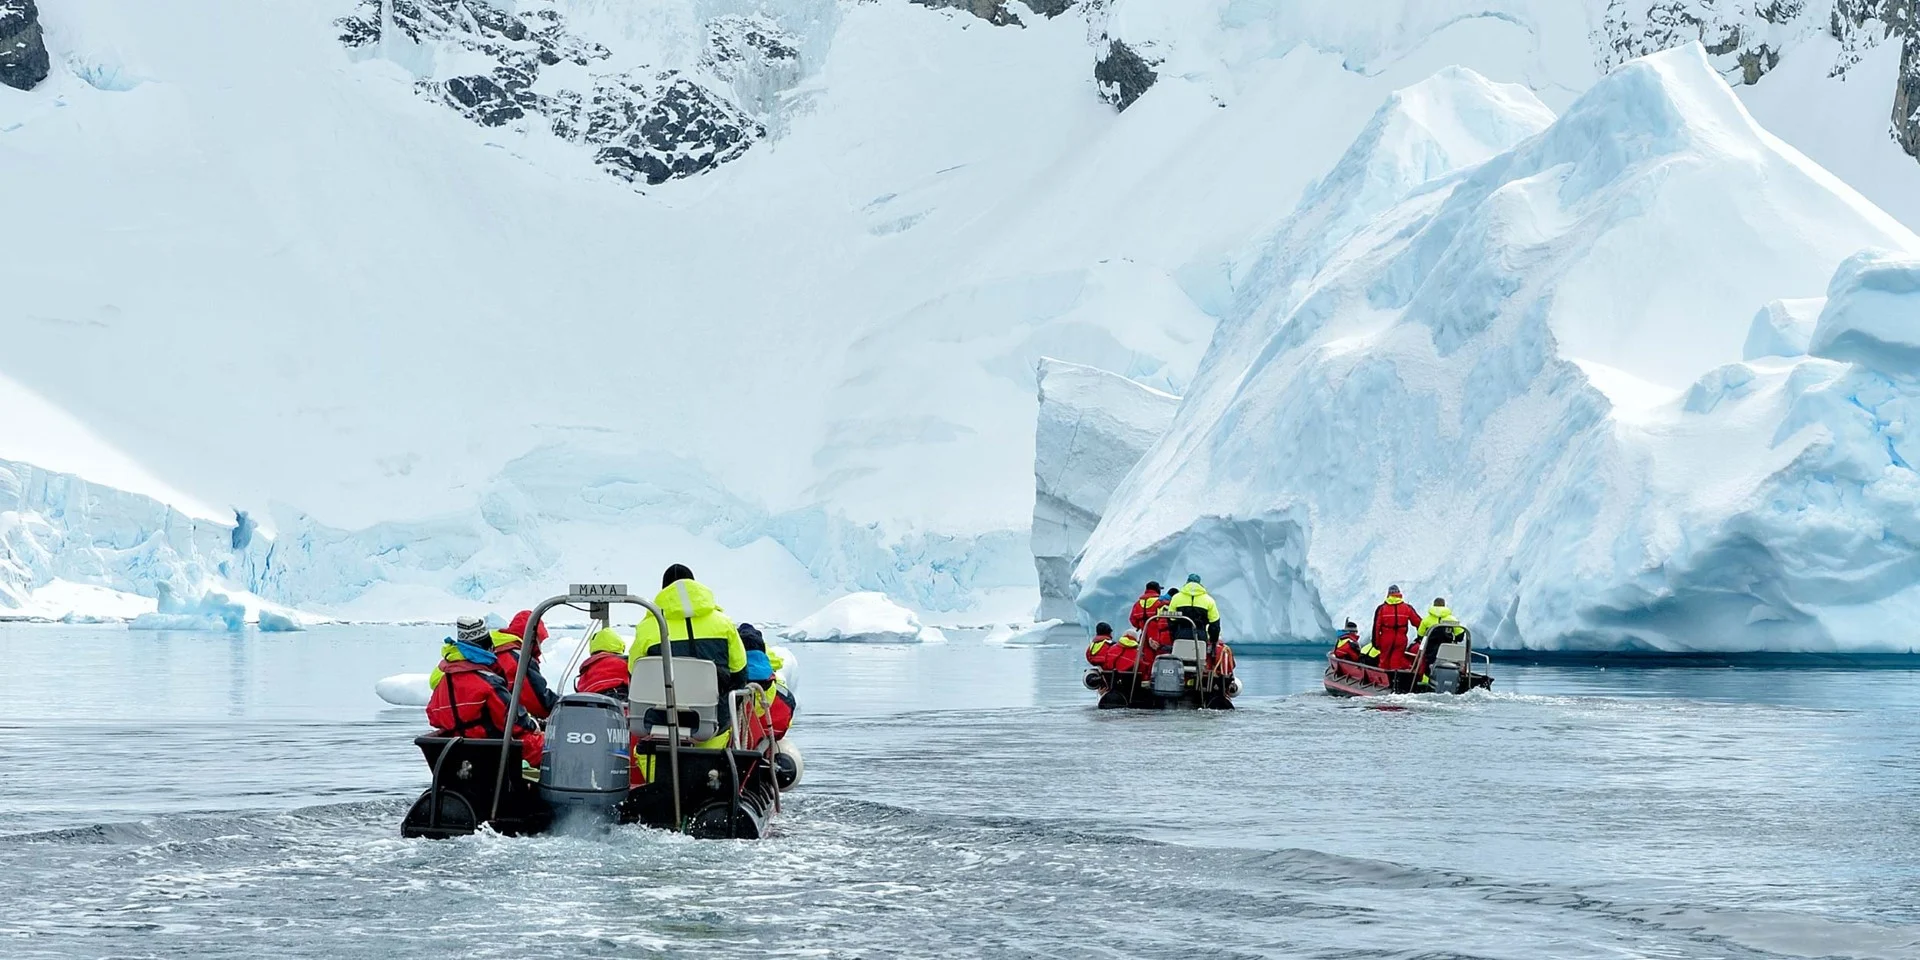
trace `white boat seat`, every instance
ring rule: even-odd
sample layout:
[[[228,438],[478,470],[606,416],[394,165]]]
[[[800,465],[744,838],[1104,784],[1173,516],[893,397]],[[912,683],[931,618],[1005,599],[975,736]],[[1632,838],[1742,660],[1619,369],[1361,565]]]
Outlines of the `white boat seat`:
[[[667,716],[664,665],[660,657],[643,657],[633,662],[629,690],[630,730],[640,736],[664,739],[675,734],[675,726],[683,742],[697,742],[717,736],[725,727],[722,721],[724,714],[717,666],[710,661],[697,658],[676,658],[674,664],[675,689],[679,720],[677,725]]]
[[[1457,668],[1468,659],[1468,649],[1466,644],[1458,642],[1441,643],[1436,647],[1433,657],[1433,662],[1436,667],[1448,667]]]
[[[1200,641],[1193,639],[1177,639],[1173,641],[1169,655],[1184,662],[1197,665],[1203,659],[1204,653],[1203,646]]]

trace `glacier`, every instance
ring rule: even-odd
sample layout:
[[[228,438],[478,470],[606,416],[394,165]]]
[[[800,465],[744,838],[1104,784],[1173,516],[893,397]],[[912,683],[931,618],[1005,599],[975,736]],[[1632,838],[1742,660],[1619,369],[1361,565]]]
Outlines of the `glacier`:
[[[1305,288],[1250,279],[1242,313],[1222,325],[1271,331],[1252,348],[1203,360],[1219,389],[1189,395],[1168,432],[1116,492],[1075,573],[1085,619],[1122,609],[1142,579],[1201,571],[1241,638],[1274,643],[1324,637],[1335,617],[1363,617],[1390,581],[1418,596],[1443,595],[1498,648],[1671,651],[1912,651],[1913,643],[1883,629],[1914,601],[1916,482],[1903,425],[1916,388],[1905,365],[1916,309],[1909,269],[1920,238],[1756,123],[1696,46],[1634,60],[1593,86],[1547,128],[1477,165],[1412,186],[1397,204],[1352,231]],[[1827,290],[1808,356],[1739,361],[1756,307]]]
[[[0,551],[0,616],[138,615],[165,584],[180,598],[224,592],[256,618],[267,606],[348,619],[417,619],[524,605],[579,575],[634,581],[684,559],[756,616],[794,618],[847,591],[878,591],[939,622],[1002,623],[1032,614],[1040,581],[1033,551],[1037,364],[1043,356],[1101,368],[1202,405],[1232,377],[1202,355],[1235,355],[1286,313],[1264,291],[1284,285],[1305,298],[1351,232],[1398,203],[1408,180],[1433,181],[1512,147],[1595,82],[1615,51],[1673,43],[1637,21],[1597,32],[1599,1],[1449,0],[1342,6],[1235,0],[1052,2],[1010,19],[893,0],[544,0],[394,4],[69,0],[38,6],[51,72],[30,91],[0,90],[0,182],[15,184],[0,245],[0,449],[17,488]],[[1807,4],[1779,34],[1763,76],[1737,93],[1764,121],[1913,225],[1920,169],[1887,135],[1887,94],[1904,68],[1896,34],[1847,19],[1827,37],[1824,4]],[[1417,89],[1393,122],[1428,128],[1366,169],[1340,162],[1383,98],[1439,71],[1456,77]],[[1117,43],[1138,52],[1154,78],[1119,110],[1101,98],[1096,72]],[[1717,32],[1749,28],[1753,11],[1686,1]],[[1639,382],[1584,354],[1582,373],[1624,395]],[[1275,232],[1312,191],[1324,221]],[[1746,47],[1712,57],[1716,73],[1736,77]],[[1743,303],[1746,315],[1773,299],[1818,298],[1815,285]],[[1796,326],[1771,351],[1801,349]],[[8,384],[40,399],[17,407]]]
[[[1038,402],[1034,462],[1035,498],[1032,525],[1032,551],[1039,579],[1040,599],[1036,620],[1064,620],[1078,617],[1070,582],[1073,564],[1103,513],[1110,495],[1149,448],[1167,431],[1180,400],[1176,396],[1093,367],[1044,358],[1037,371]]]

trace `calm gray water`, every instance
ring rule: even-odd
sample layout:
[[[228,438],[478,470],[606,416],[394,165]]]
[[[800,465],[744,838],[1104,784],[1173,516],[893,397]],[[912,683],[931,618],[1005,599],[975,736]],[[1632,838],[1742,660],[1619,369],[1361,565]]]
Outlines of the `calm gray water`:
[[[396,823],[426,777],[410,738],[422,725],[418,710],[386,707],[370,691],[375,678],[431,665],[438,631],[342,628],[239,638],[0,623],[0,958],[1049,957],[1920,958],[1920,675],[1906,672],[1501,667],[1496,694],[1407,700],[1394,710],[1325,698],[1313,661],[1243,659],[1244,709],[1228,714],[1100,714],[1080,687],[1077,647],[1001,648],[961,635],[942,647],[800,647],[807,780],[769,842],[700,842],[630,827],[603,837],[401,841]]]

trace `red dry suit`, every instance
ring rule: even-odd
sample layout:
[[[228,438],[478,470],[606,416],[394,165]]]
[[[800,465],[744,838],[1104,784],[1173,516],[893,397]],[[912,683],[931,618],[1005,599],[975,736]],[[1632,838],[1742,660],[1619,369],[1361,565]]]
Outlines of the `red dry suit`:
[[[790,728],[793,716],[797,708],[797,701],[792,692],[776,681],[770,695],[762,694],[761,701],[766,713],[755,710],[749,718],[750,744],[762,744],[770,733],[779,738],[785,738]]]
[[[1209,657],[1209,672],[1217,676],[1231,677],[1235,674],[1236,662],[1230,647],[1225,643],[1215,643]]]
[[[1166,597],[1150,590],[1138,599],[1130,612],[1130,621],[1143,638],[1142,671],[1150,672],[1154,661],[1157,657],[1170,651],[1172,642],[1172,621],[1167,619],[1152,619],[1154,615],[1165,611]]]
[[[1118,644],[1110,634],[1101,634],[1094,637],[1090,642],[1085,652],[1085,658],[1090,665],[1104,670],[1111,669],[1112,660],[1119,651]]]
[[[577,692],[624,696],[630,682],[630,667],[625,651],[616,653],[601,652],[590,655],[581,666],[575,685]]]
[[[441,735],[498,740],[505,728],[510,689],[494,665],[462,659],[448,658],[441,662],[442,681],[434,688],[426,709],[427,720]],[[525,762],[537,766],[542,760],[544,736],[524,714],[517,719],[517,735]]]
[[[1418,626],[1422,617],[1400,597],[1391,596],[1375,611],[1372,632],[1372,642],[1379,650],[1378,666],[1390,670],[1411,670],[1414,665],[1413,655],[1408,651],[1409,632]]]
[[[1142,651],[1138,640],[1131,634],[1126,634],[1116,641],[1112,641],[1109,646],[1110,654],[1105,668],[1116,673],[1132,674],[1139,668],[1142,672],[1151,662],[1141,663]]]

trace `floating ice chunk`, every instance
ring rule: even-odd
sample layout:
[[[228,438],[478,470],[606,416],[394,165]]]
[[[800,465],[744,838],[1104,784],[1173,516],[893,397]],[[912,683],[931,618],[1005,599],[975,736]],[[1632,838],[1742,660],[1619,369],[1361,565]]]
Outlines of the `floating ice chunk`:
[[[1058,619],[1050,619],[1028,624],[1005,624],[994,627],[982,641],[988,645],[1009,646],[1038,645],[1044,642],[1051,630],[1062,625],[1065,621]]]
[[[143,630],[239,632],[245,628],[247,611],[244,605],[232,602],[226,594],[210,591],[190,601],[177,598],[165,582],[155,584],[157,608],[155,612],[142,614],[129,623],[129,629]]]
[[[1867,250],[1847,259],[1833,277],[1825,306],[1814,329],[1808,351],[1812,355],[1856,363],[1884,373],[1909,374],[1920,371],[1920,255]]]
[[[1776,300],[1769,303],[1755,315],[1745,345],[1742,358],[1749,361],[1766,357],[1798,357],[1806,354],[1818,318],[1826,301],[1822,298]]]
[[[430,698],[429,674],[421,673],[391,675],[376,682],[375,693],[385,702],[399,706],[425,706]]]
[[[821,610],[786,629],[782,635],[790,641],[893,643],[944,642],[945,636],[940,631],[923,625],[917,615],[878,592],[860,592],[839,598]]]
[[[263,609],[258,614],[258,629],[263,632],[296,632],[304,630],[303,626],[291,617]]]

